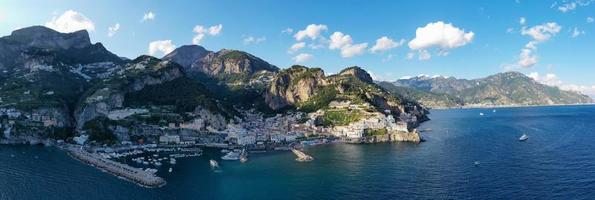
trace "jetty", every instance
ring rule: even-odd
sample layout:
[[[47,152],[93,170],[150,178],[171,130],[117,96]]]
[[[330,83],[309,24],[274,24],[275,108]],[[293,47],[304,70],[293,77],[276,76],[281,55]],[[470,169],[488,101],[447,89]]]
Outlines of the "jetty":
[[[159,177],[152,172],[143,170],[143,169],[131,167],[131,166],[104,158],[101,155],[88,152],[80,148],[72,147],[68,149],[69,154],[74,158],[88,164],[96,167],[105,171],[109,173],[133,182],[145,187],[151,187],[149,188],[165,186],[166,182],[163,178]]]
[[[297,156],[296,160],[301,162],[312,161],[313,159],[314,158],[294,148],[291,148],[291,151]]]

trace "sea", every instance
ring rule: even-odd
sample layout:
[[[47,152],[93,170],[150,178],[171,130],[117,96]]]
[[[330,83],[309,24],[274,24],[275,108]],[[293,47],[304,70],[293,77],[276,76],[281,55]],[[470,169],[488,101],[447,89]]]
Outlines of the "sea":
[[[145,188],[106,173],[72,159],[64,152],[56,148],[37,146],[0,146],[0,200],[48,199],[53,200],[78,199],[90,200],[119,199],[301,199],[569,199],[595,199],[595,106],[552,106],[548,107],[492,108],[437,110],[431,110],[430,120],[418,128],[426,141],[422,143],[340,144],[319,145],[306,148],[305,152],[315,158],[310,162],[296,162],[292,152],[274,152],[251,154],[247,163],[220,160],[222,153],[214,149],[206,149],[202,157],[178,159],[176,166],[163,165],[158,174],[166,179],[167,185],[160,188]],[[213,169],[209,164],[210,159],[219,160],[220,169]],[[530,138],[522,143],[519,139],[524,133]]]

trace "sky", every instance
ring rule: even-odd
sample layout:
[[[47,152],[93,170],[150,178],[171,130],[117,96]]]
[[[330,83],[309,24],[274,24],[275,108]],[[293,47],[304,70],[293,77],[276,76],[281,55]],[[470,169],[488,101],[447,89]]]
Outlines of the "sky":
[[[235,49],[246,51],[282,68],[297,64],[324,69],[326,73],[336,73],[349,66],[359,66],[369,71],[376,80],[391,80],[424,74],[430,76],[440,75],[461,78],[479,78],[504,71],[519,71],[543,83],[564,89],[580,91],[595,96],[595,0],[571,0],[559,1],[531,0],[458,0],[374,1],[256,0],[246,1],[228,0],[206,1],[144,1],[136,0],[124,1],[48,0],[42,1],[14,0],[0,0],[0,36],[8,35],[14,30],[34,25],[43,25],[62,32],[70,32],[82,29],[88,29],[92,42],[101,42],[113,53],[130,58],[146,54],[159,57],[183,45],[198,44],[210,50]]]

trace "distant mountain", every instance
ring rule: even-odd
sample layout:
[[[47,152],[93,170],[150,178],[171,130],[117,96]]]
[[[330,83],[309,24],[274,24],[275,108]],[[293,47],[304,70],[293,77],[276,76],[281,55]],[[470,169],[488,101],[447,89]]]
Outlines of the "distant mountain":
[[[419,102],[426,106],[430,108],[447,108],[460,107],[464,105],[463,100],[451,95],[442,93],[438,93],[430,92],[408,87],[397,86],[392,83],[388,82],[379,82],[378,85],[383,88],[392,94],[404,99],[411,101]]]
[[[558,88],[541,84],[519,72],[506,72],[497,74],[484,78],[471,80],[441,77],[436,77],[432,78],[425,76],[420,76],[407,79],[401,79],[393,82],[394,85],[406,88],[411,88],[425,93],[418,93],[417,98],[424,105],[433,105],[437,107],[478,106],[524,105],[542,105],[592,103],[593,99],[585,95],[571,91],[565,91]],[[454,100],[456,102],[462,102],[462,104],[452,104],[452,101],[445,101],[444,96],[435,96],[442,94],[449,95],[448,99]],[[385,88],[395,90],[395,88],[383,83]],[[427,98],[420,98],[420,94],[426,97]]]

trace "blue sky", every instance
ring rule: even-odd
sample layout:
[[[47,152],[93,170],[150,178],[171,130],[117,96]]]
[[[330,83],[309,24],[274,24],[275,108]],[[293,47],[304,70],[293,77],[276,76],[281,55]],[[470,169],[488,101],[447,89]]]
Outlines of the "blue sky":
[[[12,30],[33,25],[69,25],[66,31],[81,25],[88,29],[92,23],[91,38],[93,42],[101,42],[111,51],[119,55],[132,58],[149,53],[150,42],[171,40],[171,45],[179,46],[193,43],[193,38],[200,34],[194,31],[198,25],[205,28],[199,31],[203,36],[199,44],[212,51],[223,48],[245,50],[283,69],[296,63],[296,57],[302,53],[302,65],[323,68],[326,72],[333,73],[349,66],[357,65],[371,71],[376,79],[393,80],[401,77],[421,74],[453,76],[464,78],[477,78],[500,72],[511,70],[522,72],[548,84],[595,94],[595,66],[595,23],[591,17],[595,17],[595,2],[587,0],[547,1],[510,0],[492,1],[321,1],[275,1],[271,0],[237,1],[226,0],[218,1],[81,1],[59,0],[45,1],[3,0],[0,4],[0,35],[8,35]],[[306,36],[299,41],[295,38],[298,31],[306,29],[307,25],[317,25],[321,30],[314,40]],[[370,51],[380,37],[386,37],[391,40],[383,45],[382,51]],[[293,52],[288,52],[291,46],[304,41],[305,47]],[[155,46],[167,51],[170,44],[162,42]],[[119,23],[119,28],[109,37],[109,27],[113,27]],[[155,18],[142,20],[147,13],[153,13]],[[417,28],[430,35],[422,36],[416,33]],[[163,53],[157,50],[154,56],[161,57]],[[331,36],[339,31],[336,42]],[[451,33],[449,38],[437,33]],[[244,41],[252,36],[252,42]],[[281,31],[291,29],[291,33]],[[82,21],[78,16],[85,16]],[[69,12],[68,16],[60,18]]]

